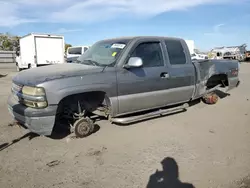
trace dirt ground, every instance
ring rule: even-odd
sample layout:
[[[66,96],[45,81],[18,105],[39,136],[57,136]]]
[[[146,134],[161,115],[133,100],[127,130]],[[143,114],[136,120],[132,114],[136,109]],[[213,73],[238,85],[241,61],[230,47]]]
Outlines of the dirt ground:
[[[38,188],[44,187],[87,188],[142,188],[147,186],[157,188],[161,186],[155,182],[165,181],[165,187],[187,187],[191,184],[196,187],[211,188],[219,187],[223,188],[250,187],[250,63],[241,63],[241,86],[229,92],[230,96],[223,98],[215,105],[206,105],[201,102],[189,108],[187,112],[150,120],[128,126],[117,126],[105,121],[98,122],[100,128],[95,134],[83,139],[74,139],[70,136],[58,138],[38,137],[17,126],[10,126],[12,121],[6,106],[7,97],[10,92],[11,82],[11,77],[15,75],[15,67],[0,66],[0,75],[9,74],[0,79],[0,187],[5,188],[13,187]],[[162,168],[161,162],[165,158]],[[162,171],[164,166],[164,172],[155,172]],[[148,183],[151,178],[152,183]]]

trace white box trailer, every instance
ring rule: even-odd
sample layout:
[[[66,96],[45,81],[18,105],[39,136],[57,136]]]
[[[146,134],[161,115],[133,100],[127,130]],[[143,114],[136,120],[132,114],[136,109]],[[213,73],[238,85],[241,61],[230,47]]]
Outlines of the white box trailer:
[[[41,34],[37,34],[31,33],[21,38],[19,42],[20,42],[20,54],[17,54],[16,63],[18,71],[19,70],[30,68],[47,65],[54,64],[60,64],[65,63],[65,59],[64,55],[65,49],[64,37],[60,35]]]

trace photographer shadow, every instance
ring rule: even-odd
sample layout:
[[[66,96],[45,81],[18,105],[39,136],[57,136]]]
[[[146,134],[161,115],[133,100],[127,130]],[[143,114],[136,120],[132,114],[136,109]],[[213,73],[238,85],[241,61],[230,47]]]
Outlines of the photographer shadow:
[[[193,185],[189,183],[184,183],[179,180],[179,171],[177,162],[172,158],[168,157],[161,162],[163,170],[162,171],[158,171],[158,170],[153,174],[150,176],[149,181],[147,185],[147,188],[195,188],[194,185]]]

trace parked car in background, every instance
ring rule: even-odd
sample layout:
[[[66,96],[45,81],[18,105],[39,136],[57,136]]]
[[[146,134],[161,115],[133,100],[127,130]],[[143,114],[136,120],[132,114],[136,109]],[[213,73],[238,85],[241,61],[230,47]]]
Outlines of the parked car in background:
[[[38,34],[32,33],[20,38],[20,48],[16,53],[16,66],[18,71],[20,71],[24,69],[32,68],[41,66],[55,64],[60,64],[65,63],[64,54],[64,37],[59,35],[42,34]]]
[[[194,53],[192,54],[191,55],[191,59],[194,60],[199,60],[208,59],[208,56],[203,54],[200,54]]]
[[[247,45],[245,44],[241,44],[243,45],[235,46],[231,46],[225,47],[227,46],[220,47],[216,47],[211,50],[211,53],[215,54],[214,59],[232,59],[240,61],[244,61],[246,58],[246,49]]]
[[[113,123],[122,124],[127,124],[163,115],[180,111],[185,111],[190,101],[201,98],[207,103],[214,104],[217,102],[218,98],[215,91],[219,89],[230,90],[239,85],[239,62],[236,60],[202,60],[192,61],[187,44],[183,39],[166,37],[142,37],[127,37],[103,40],[97,42],[88,50],[74,63],[36,68],[19,73],[13,79],[12,92],[8,100],[8,108],[11,115],[19,122],[31,131],[41,135],[51,135],[54,126],[63,126],[63,122],[78,137],[84,137],[90,134],[94,131],[94,122],[97,116],[105,118]]]
[[[69,47],[67,50],[66,57],[67,55],[66,59],[67,57],[67,63],[71,63],[84,53],[89,49],[89,46],[72,46],[74,47]]]

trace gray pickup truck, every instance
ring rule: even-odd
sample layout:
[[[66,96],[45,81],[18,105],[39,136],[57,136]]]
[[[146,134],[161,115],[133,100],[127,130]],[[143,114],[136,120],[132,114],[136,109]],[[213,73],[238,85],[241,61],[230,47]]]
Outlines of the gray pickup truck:
[[[57,65],[51,65],[22,71],[13,78],[12,91],[8,101],[8,108],[14,119],[32,132],[42,135],[51,135],[54,127],[59,122],[63,122],[68,125],[69,130],[73,131],[79,137],[84,137],[90,134],[94,131],[94,120],[96,117],[103,117],[116,124],[128,124],[154,117],[184,110],[188,107],[189,102],[202,97],[206,103],[215,104],[218,98],[215,91],[221,88],[227,91],[237,87],[240,83],[238,75],[240,65],[238,61],[232,60],[212,60],[192,61],[187,45],[184,40],[179,38],[159,37],[140,37],[128,37],[109,39],[96,42],[89,50],[77,59],[74,63]]]

